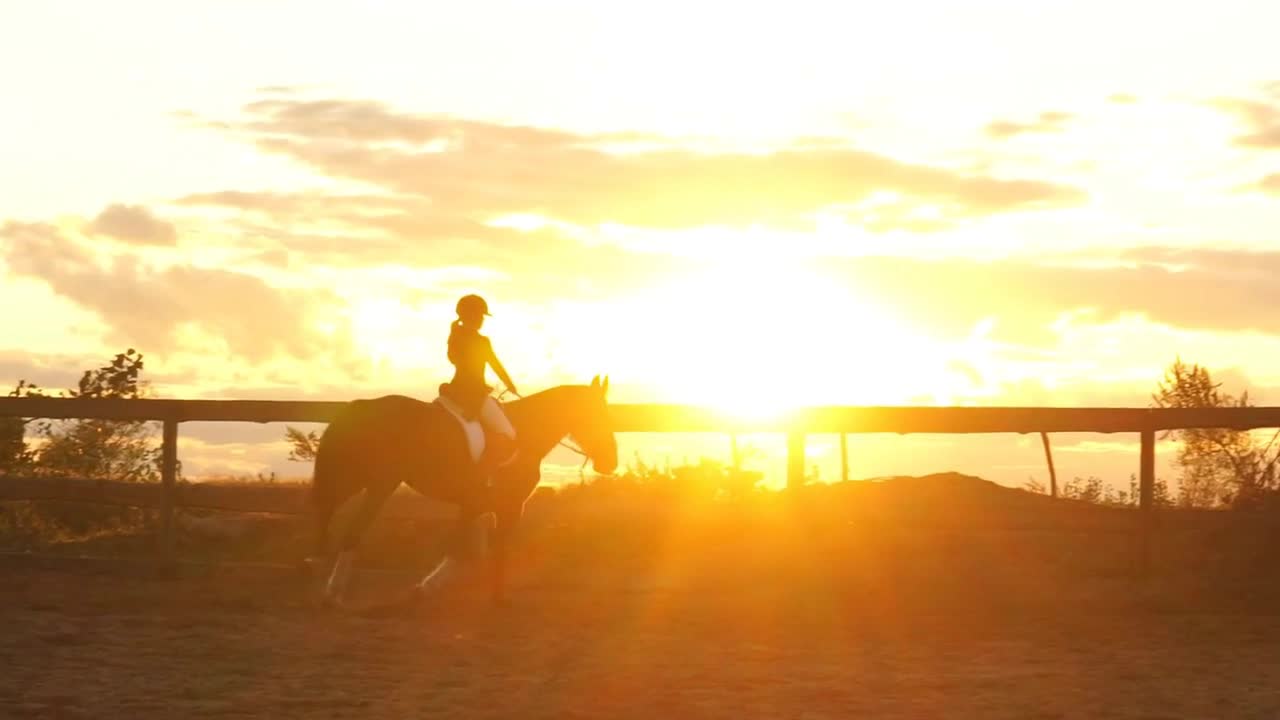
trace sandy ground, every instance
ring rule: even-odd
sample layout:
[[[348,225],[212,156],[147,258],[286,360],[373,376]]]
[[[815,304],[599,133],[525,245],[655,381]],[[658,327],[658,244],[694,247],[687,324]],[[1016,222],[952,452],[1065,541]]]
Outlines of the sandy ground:
[[[1274,718],[1280,716],[1280,618],[1266,613],[1089,611],[1016,612],[985,610],[942,612],[943,601],[900,607],[889,601],[860,603],[856,595],[777,588],[630,588],[611,582],[516,587],[513,606],[497,610],[466,592],[408,615],[380,618],[322,611],[310,605],[304,582],[276,573],[228,573],[170,581],[59,570],[0,568],[0,716],[29,718],[273,718],[277,717],[658,718]],[[391,596],[366,576],[364,599]]]

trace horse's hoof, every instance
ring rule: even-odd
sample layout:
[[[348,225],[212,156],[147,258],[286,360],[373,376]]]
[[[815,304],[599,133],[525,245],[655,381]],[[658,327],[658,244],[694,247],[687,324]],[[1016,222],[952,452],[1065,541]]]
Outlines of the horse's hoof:
[[[415,587],[408,595],[404,602],[404,607],[409,611],[418,611],[427,607],[432,599],[432,593],[421,588]]]
[[[295,564],[294,569],[297,575],[303,579],[310,579],[315,577],[318,561],[314,558],[307,557],[300,560]]]
[[[416,585],[409,593],[406,602],[410,603],[416,608],[421,608],[432,602],[440,600],[438,599],[443,595],[441,586],[428,586]]]

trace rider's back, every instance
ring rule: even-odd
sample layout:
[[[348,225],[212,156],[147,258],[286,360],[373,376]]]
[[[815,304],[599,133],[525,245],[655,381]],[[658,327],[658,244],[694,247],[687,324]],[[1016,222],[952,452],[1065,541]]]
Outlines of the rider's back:
[[[454,322],[448,341],[448,359],[456,366],[452,383],[457,390],[468,391],[488,390],[485,381],[485,368],[491,353],[491,345],[489,339],[475,330]]]

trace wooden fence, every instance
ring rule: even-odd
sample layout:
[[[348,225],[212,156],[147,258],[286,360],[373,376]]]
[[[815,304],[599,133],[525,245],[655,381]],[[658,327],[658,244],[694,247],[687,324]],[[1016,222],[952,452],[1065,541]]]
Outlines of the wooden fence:
[[[1147,558],[1153,510],[1155,433],[1165,430],[1196,428],[1250,429],[1280,427],[1280,407],[1160,409],[1136,408],[970,407],[862,407],[834,406],[806,408],[767,419],[742,419],[704,408],[678,405],[620,404],[610,406],[615,433],[721,432],[729,433],[772,432],[787,434],[787,485],[794,488],[803,482],[806,434],[890,433],[1137,433],[1140,438],[1140,508],[1143,526],[1141,556]],[[180,422],[328,422],[346,402],[318,401],[32,398],[0,398],[0,417],[158,421],[163,424],[162,483],[157,487],[122,490],[89,480],[61,480],[0,478],[0,499],[55,499],[151,505],[158,495],[161,521],[160,546],[162,562],[171,563],[174,556],[174,506],[179,505],[265,512],[288,512],[299,500],[265,488],[256,501],[243,495],[237,500],[213,485],[202,490],[190,485],[180,491],[176,483],[177,437]]]

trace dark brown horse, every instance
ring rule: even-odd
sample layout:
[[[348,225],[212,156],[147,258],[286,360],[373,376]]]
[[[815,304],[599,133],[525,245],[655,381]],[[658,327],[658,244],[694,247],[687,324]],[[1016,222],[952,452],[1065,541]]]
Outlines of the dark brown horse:
[[[607,403],[608,380],[594,378],[590,385],[559,386],[503,405],[517,434],[518,453],[515,460],[495,472],[491,486],[481,477],[470,455],[467,439],[459,421],[442,406],[399,395],[352,401],[327,425],[316,452],[312,494],[318,527],[316,559],[326,557],[329,524],[336,509],[362,490],[366,492],[348,527],[325,592],[325,601],[340,602],[353,559],[363,535],[387,500],[402,482],[431,498],[457,505],[460,510],[450,553],[419,586],[424,591],[442,579],[481,515],[492,512],[497,520],[491,537],[490,566],[493,600],[503,603],[506,548],[527,500],[539,482],[541,460],[568,435],[579,444],[598,473],[613,473],[617,463],[616,442],[608,420]]]

